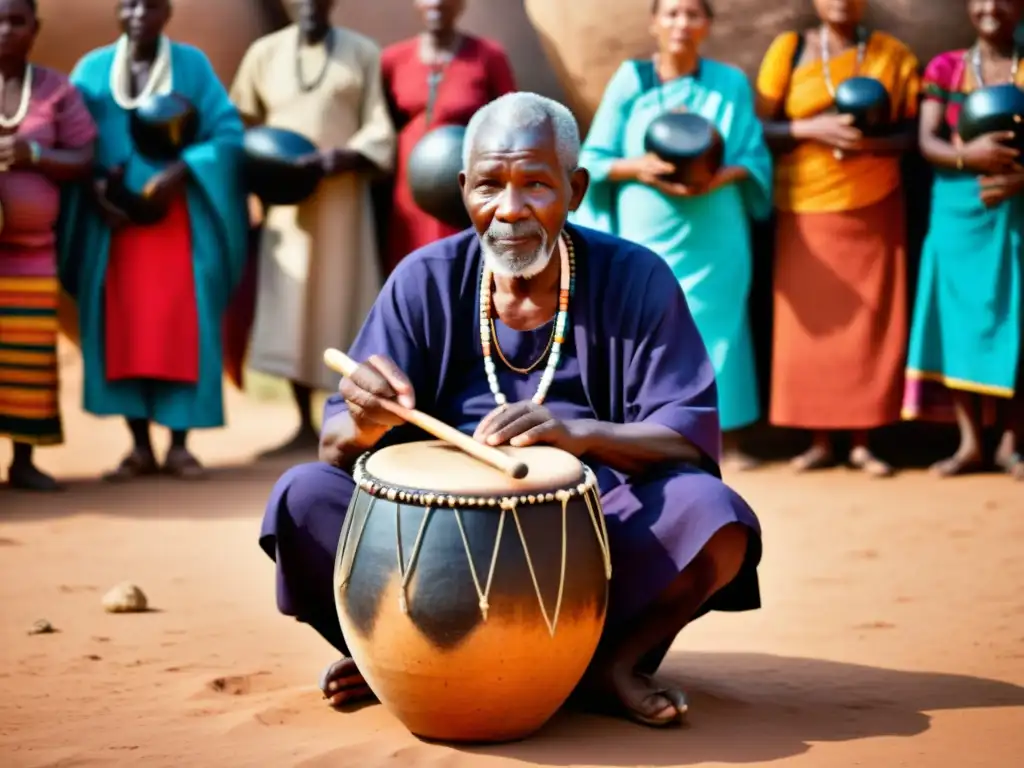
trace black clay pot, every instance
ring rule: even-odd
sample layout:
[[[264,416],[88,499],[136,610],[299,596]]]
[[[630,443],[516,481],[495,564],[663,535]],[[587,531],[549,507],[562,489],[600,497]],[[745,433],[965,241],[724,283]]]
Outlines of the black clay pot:
[[[702,116],[687,112],[672,112],[659,116],[649,125],[644,142],[645,150],[676,166],[676,172],[668,176],[667,180],[699,188],[706,186],[722,166],[724,153],[724,143],[715,125]]]
[[[503,449],[530,465],[528,477],[515,482],[446,444],[430,442],[390,446],[359,460],[352,474],[358,483],[341,533],[334,575],[336,605],[344,639],[369,686],[388,710],[417,736],[449,742],[498,742],[523,738],[541,727],[566,700],[588,667],[604,627],[609,573],[596,482],[573,456],[574,468],[557,449]],[[384,478],[402,476],[400,485]]]
[[[140,154],[149,159],[157,161],[175,161],[184,149],[195,141],[199,130],[199,116],[195,107],[181,95],[174,93],[153,95],[143,100],[130,114],[130,132],[134,143]]]
[[[159,203],[129,189],[123,182],[123,174],[114,172],[107,179],[106,197],[108,201],[122,211],[134,224],[143,225],[152,225],[162,220],[167,215],[167,207]]]
[[[884,135],[892,127],[891,103],[890,96],[884,85],[876,79],[868,77],[852,77],[842,82],[836,89],[836,109],[841,114],[848,114],[854,116],[854,126],[868,136]]]
[[[1014,132],[1016,138],[1007,143],[1020,151],[1024,151],[1024,132],[1021,125],[1024,120],[1024,91],[1011,83],[985,87],[971,92],[963,102],[958,123],[958,132],[961,139],[966,143],[988,133],[1010,131]]]
[[[319,168],[299,166],[297,160],[317,152],[317,148],[310,140],[295,132],[270,126],[259,126],[247,129],[243,141],[243,148],[245,159],[245,176],[248,189],[267,205],[296,205],[309,198],[316,190],[323,176]]]
[[[465,127],[452,125],[435,128],[423,136],[410,153],[408,164],[408,183],[414,201],[421,210],[450,226],[462,229],[471,225],[463,200],[457,177],[462,169],[462,156]]]

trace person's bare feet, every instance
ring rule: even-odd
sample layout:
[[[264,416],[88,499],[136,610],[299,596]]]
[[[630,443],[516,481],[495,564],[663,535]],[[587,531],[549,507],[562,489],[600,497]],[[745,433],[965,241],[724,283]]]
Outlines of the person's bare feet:
[[[937,477],[946,478],[977,472],[984,468],[984,460],[980,450],[961,447],[953,456],[935,463],[931,466],[929,471]]]
[[[375,697],[353,660],[347,657],[343,657],[325,668],[321,675],[319,686],[325,698],[333,708],[341,708],[362,701],[374,699]]]
[[[762,466],[761,460],[753,456],[738,449],[727,451],[723,457],[723,465],[732,471],[743,472],[756,470]]]
[[[1024,455],[1014,451],[996,456],[996,464],[1005,472],[1017,481],[1024,481]]]
[[[12,489],[38,492],[56,492],[62,490],[61,486],[52,476],[41,471],[31,462],[24,463],[11,463],[8,472],[8,484]]]
[[[682,722],[688,708],[684,694],[677,689],[662,685],[651,677],[631,671],[626,664],[616,671],[611,665],[592,670],[577,688],[570,700],[571,705],[586,711],[615,716],[623,716],[635,722],[652,727],[664,727]]]
[[[184,480],[194,480],[203,479],[206,475],[205,469],[195,456],[184,447],[178,446],[169,449],[162,470],[166,474]]]
[[[880,478],[889,477],[893,476],[894,472],[892,466],[878,458],[865,446],[856,446],[851,451],[849,458],[850,465],[864,472],[873,477]]]
[[[140,477],[158,474],[159,468],[152,450],[147,450],[135,448],[124,458],[116,469],[104,475],[103,479],[109,482],[126,482]]]
[[[802,473],[827,468],[832,466],[836,463],[832,449],[816,444],[811,446],[808,450],[796,457],[791,462],[791,466],[794,471]]]

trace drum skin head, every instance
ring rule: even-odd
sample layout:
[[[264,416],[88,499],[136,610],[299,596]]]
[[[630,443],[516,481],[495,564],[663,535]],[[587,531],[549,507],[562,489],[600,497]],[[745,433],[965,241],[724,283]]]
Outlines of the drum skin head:
[[[526,477],[518,480],[446,443],[439,441],[426,441],[390,446],[372,454],[366,464],[367,473],[390,485],[458,496],[517,495],[543,493],[577,485],[583,478],[583,467],[579,459],[568,453],[549,446],[534,446],[523,448],[504,446],[498,449],[527,464],[529,471]]]

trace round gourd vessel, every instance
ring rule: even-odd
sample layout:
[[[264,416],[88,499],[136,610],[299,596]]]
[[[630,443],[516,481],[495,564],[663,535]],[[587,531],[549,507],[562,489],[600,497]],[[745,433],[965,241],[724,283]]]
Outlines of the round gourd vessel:
[[[433,217],[453,227],[464,228],[470,224],[458,182],[458,177],[462,169],[462,155],[465,127],[456,125],[437,127],[424,135],[411,151],[408,161],[408,183],[413,198],[417,206]]]
[[[860,76],[847,79],[836,87],[836,108],[840,114],[848,114],[854,116],[854,126],[867,135],[879,135],[889,129],[892,123],[890,95],[883,84],[874,78]]]
[[[966,143],[988,133],[1010,131],[1015,134],[1015,138],[1007,143],[1024,152],[1024,135],[1021,124],[1024,119],[1024,91],[1014,84],[1001,84],[985,87],[971,92],[963,102],[957,127],[960,138]]]
[[[154,94],[145,99],[130,113],[130,130],[133,141],[140,154],[152,160],[161,161],[171,161],[177,159],[183,150],[195,141],[199,130],[199,115],[193,104],[183,96],[174,92],[166,94]]]
[[[300,166],[297,161],[316,152],[317,148],[309,139],[293,131],[271,126],[258,126],[246,130],[243,142],[246,182],[250,191],[257,196],[267,205],[295,205],[304,201],[315,192],[323,177],[317,168]]]
[[[723,163],[724,141],[713,123],[700,115],[688,112],[671,112],[660,116],[651,123],[645,135],[645,150],[676,166],[676,172],[667,176],[668,180],[689,186],[702,187],[708,185]]]

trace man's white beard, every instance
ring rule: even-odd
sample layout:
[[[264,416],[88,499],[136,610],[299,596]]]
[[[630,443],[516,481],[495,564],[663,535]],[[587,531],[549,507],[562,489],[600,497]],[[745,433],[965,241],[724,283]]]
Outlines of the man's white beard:
[[[549,246],[547,233],[542,231],[540,245],[530,254],[521,255],[510,253],[503,253],[493,248],[488,241],[486,233],[479,238],[486,266],[496,275],[506,277],[513,277],[525,279],[530,279],[542,272],[549,262],[554,252],[554,247]]]

